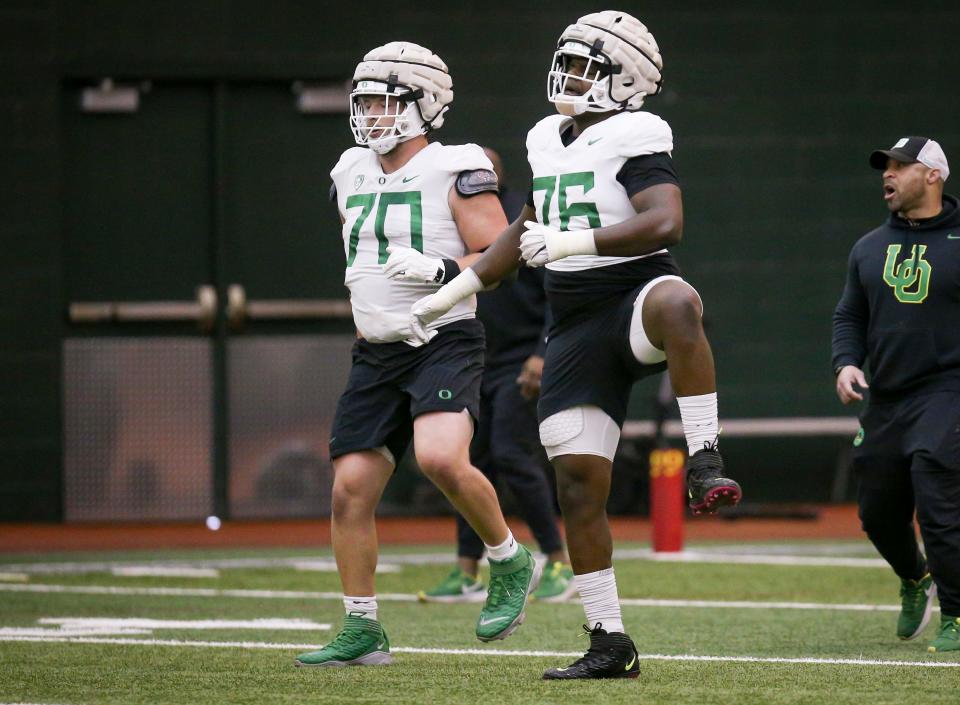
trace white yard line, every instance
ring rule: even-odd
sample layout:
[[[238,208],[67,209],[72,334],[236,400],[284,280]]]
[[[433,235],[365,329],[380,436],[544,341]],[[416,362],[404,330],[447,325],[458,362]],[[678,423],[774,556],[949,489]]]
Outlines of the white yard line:
[[[719,564],[764,565],[842,567],[857,568],[880,568],[889,569],[889,564],[881,558],[847,558],[820,556],[775,555],[719,553],[700,551],[683,551],[675,553],[649,553],[645,555],[635,555],[630,557],[660,562],[702,563]]]
[[[29,576],[27,573],[17,572],[0,572],[0,582],[25,582],[29,580]]]
[[[337,572],[337,567],[335,561],[319,559],[317,560],[301,560],[291,564],[289,566],[298,571],[313,572]],[[377,563],[376,570],[377,573],[398,573],[402,571],[402,566],[391,563]]]
[[[848,665],[913,666],[918,667],[960,667],[960,662],[883,660],[877,659],[832,659],[828,658],[728,656],[647,654],[639,654],[638,659],[648,661],[677,661],[761,663],[809,664]],[[583,656],[582,652],[513,651],[503,650],[418,648],[414,647],[391,647],[391,652],[407,653],[454,655],[482,655],[532,657],[553,657],[562,658]]]
[[[709,553],[751,554],[762,555],[778,554],[783,555],[820,556],[876,557],[877,553],[871,544],[864,540],[860,541],[850,539],[844,541],[823,543],[815,540],[792,542],[773,542],[753,543],[749,542],[735,543],[712,543],[705,545],[701,543],[690,545],[688,550]]]
[[[266,630],[307,631],[330,630],[332,625],[328,623],[319,623],[305,619],[268,618],[245,620],[164,620],[141,618],[88,618],[68,617],[56,618],[46,617],[38,620],[38,624],[59,626],[63,628],[140,629],[152,630],[161,629],[210,630],[232,629],[245,630]]]
[[[889,666],[931,668],[960,668],[960,662],[883,660],[873,659],[805,658],[738,656],[644,654],[639,656],[640,660],[651,661],[762,663],[870,666]],[[107,644],[130,646],[162,646],[286,650],[293,651],[319,648],[317,644],[304,644],[257,642],[224,642],[141,639],[84,637],[0,637],[0,641]],[[457,649],[414,647],[392,647],[390,652],[397,653],[444,655],[465,655],[474,656],[576,658],[582,656],[582,652],[517,651],[493,649]]]
[[[17,571],[30,574],[83,574],[95,572],[111,572],[117,569],[151,567],[165,569],[189,569],[193,567],[222,570],[239,569],[298,568],[303,565],[322,564],[336,565],[332,556],[303,556],[260,558],[207,558],[172,560],[167,559],[152,561],[76,561],[0,564],[2,571]],[[381,556],[384,561],[376,567],[378,572],[400,572],[402,565],[428,565],[452,563],[456,557],[451,552],[427,554],[390,554]]]
[[[343,593],[335,592],[258,590],[248,589],[180,588],[166,587],[83,586],[31,584],[26,585],[0,584],[0,591],[9,592],[53,593],[70,594],[90,594],[191,597],[232,597],[262,599],[318,599],[343,600]],[[418,600],[416,595],[408,594],[378,593],[376,599],[385,601],[414,602]]]
[[[264,599],[295,599],[342,600],[342,593],[336,592],[285,591],[195,588],[180,588],[47,585],[38,584],[22,585],[10,585],[0,584],[0,592],[22,592],[43,593],[194,597],[230,597]],[[642,607],[711,608],[744,609],[777,609],[892,612],[900,610],[900,606],[891,604],[822,603],[774,601],[729,601],[662,599],[622,598],[620,603],[625,606]],[[378,600],[393,602],[417,602],[417,596],[412,594],[384,593],[376,595]]]
[[[659,599],[621,598],[620,603],[625,606],[646,607],[710,608],[743,609],[784,609],[803,610],[900,612],[901,605],[893,605],[830,603],[780,602],[768,601],[719,601],[697,600]],[[934,607],[933,611],[939,611],[939,607]]]
[[[329,631],[332,625],[327,623],[317,623],[310,620],[274,618],[246,620],[163,620],[140,618],[83,618],[73,617],[55,618],[47,617],[38,620],[39,627],[0,627],[0,638],[41,637],[41,638],[108,637],[131,635],[152,635],[154,630],[163,629],[206,630],[224,630],[229,629],[301,631]]]
[[[201,578],[218,578],[220,574],[218,569],[208,568],[155,565],[141,566],[116,566],[111,569],[111,573],[116,576],[125,577],[178,577]]]
[[[720,545],[709,547],[697,546],[681,553],[655,553],[649,548],[615,549],[614,558],[620,560],[651,560],[789,565],[819,565],[835,567],[870,567],[887,566],[880,558],[838,558],[837,554],[870,550],[869,544],[845,543],[836,544],[817,544],[799,543]],[[312,564],[320,566],[335,565],[331,555],[312,555],[273,557],[166,559],[151,561],[73,561],[0,564],[1,571],[37,574],[79,574],[95,572],[110,572],[115,569],[133,567],[231,569],[298,568]],[[382,564],[377,567],[380,572],[396,572],[404,565],[440,565],[452,563],[454,557],[452,547],[450,552],[420,553],[389,553],[381,555]]]
[[[60,637],[105,636],[132,635],[151,635],[152,631],[145,629],[133,629],[85,627],[77,627],[54,629],[39,627],[0,627],[0,641],[7,638],[34,637],[42,638],[49,637]]]

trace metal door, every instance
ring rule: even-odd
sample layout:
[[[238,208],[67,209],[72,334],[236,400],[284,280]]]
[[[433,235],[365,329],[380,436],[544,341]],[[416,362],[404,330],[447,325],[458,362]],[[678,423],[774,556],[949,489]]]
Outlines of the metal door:
[[[145,82],[117,86],[80,83],[63,88],[65,261],[70,332],[64,343],[65,519],[195,519],[213,513],[234,517],[323,515],[328,511],[330,478],[326,439],[335,400],[345,379],[353,337],[342,281],[342,254],[335,210],[328,200],[329,170],[348,136],[343,116],[299,112],[292,82]],[[134,90],[134,106],[117,95]]]

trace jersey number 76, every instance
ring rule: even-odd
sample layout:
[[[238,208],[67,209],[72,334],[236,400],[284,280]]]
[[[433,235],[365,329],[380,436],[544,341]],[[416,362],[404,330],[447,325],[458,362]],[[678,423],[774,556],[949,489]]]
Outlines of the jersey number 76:
[[[552,208],[552,200],[555,193],[557,194],[559,217],[559,229],[563,231],[568,230],[570,219],[577,216],[586,216],[590,228],[598,228],[602,226],[597,207],[595,203],[587,202],[567,203],[567,188],[578,186],[583,188],[584,195],[594,188],[594,174],[592,171],[563,174],[555,176],[545,176],[535,177],[532,181],[532,192],[545,191],[544,199],[541,209],[541,221],[543,225],[550,225],[549,215]]]

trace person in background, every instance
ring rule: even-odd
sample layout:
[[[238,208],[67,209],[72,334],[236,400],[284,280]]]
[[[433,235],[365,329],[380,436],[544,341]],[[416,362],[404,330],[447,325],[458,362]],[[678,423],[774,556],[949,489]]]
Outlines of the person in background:
[[[960,652],[960,209],[957,198],[943,193],[950,167],[939,143],[924,137],[904,137],[887,150],[873,151],[870,166],[882,172],[883,197],[890,214],[885,223],[859,239],[850,253],[845,288],[833,316],[832,359],[838,396],[845,405],[862,400],[869,387],[869,399],[860,416],[861,427],[854,441],[853,466],[858,482],[859,513],[864,531],[900,579],[902,606],[897,625],[898,638],[909,640],[920,636],[929,620],[934,599],[939,593],[941,616],[940,632],[927,649],[932,652]],[[925,557],[917,543],[913,516],[915,512],[926,551]],[[869,386],[863,368],[868,360],[872,374]]]

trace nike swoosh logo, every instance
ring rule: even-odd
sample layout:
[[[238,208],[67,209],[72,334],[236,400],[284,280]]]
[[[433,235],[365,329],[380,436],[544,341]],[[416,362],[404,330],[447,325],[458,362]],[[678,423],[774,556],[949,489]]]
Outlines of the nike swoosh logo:
[[[414,175],[416,176],[408,177],[404,177],[402,180],[403,183],[407,183],[419,177],[419,175]]]
[[[481,626],[485,626],[499,621],[502,621],[509,618],[504,616],[502,617],[498,617],[489,619],[485,619],[481,618],[480,623]]]
[[[375,649],[378,650],[382,649],[386,644],[385,640],[384,642],[380,642],[380,643],[376,645]]]
[[[629,671],[634,665],[636,662],[636,653],[633,658],[631,660],[625,667],[625,671]]]
[[[952,240],[960,239],[960,236],[955,235],[951,234],[947,234],[947,239]]]
[[[599,138],[598,138],[591,140],[588,141],[588,146],[590,146],[604,138],[601,137]]]

